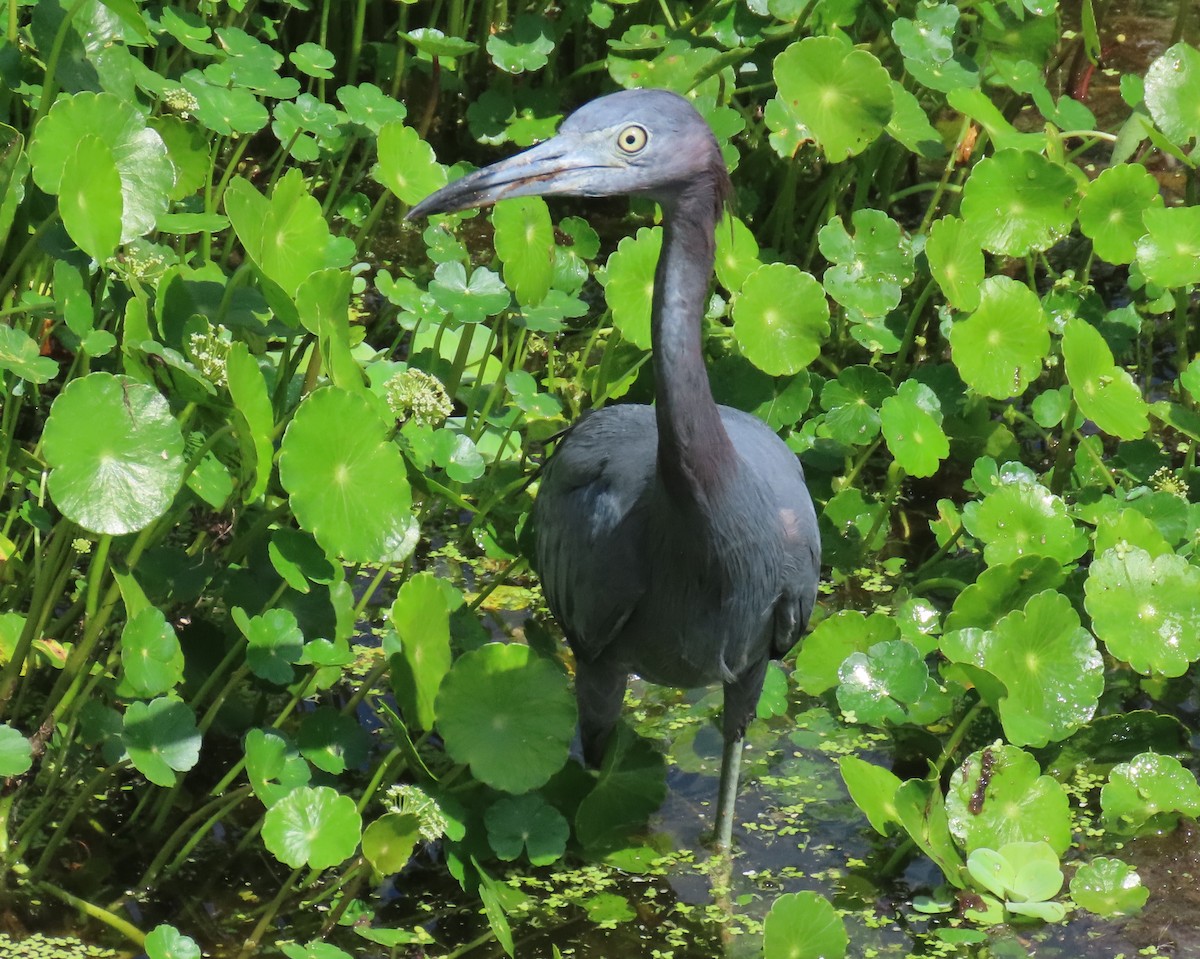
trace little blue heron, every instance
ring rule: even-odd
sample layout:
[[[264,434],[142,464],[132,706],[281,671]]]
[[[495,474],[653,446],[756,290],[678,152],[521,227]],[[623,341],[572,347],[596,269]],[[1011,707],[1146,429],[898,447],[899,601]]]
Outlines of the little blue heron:
[[[816,519],[799,460],[776,434],[752,415],[714,403],[702,353],[701,325],[714,265],[715,229],[732,186],[716,141],[708,125],[685,98],[663,90],[629,90],[592,100],[564,121],[554,139],[464,177],[426,198],[408,213],[409,218],[488,205],[505,198],[535,195],[644,195],[661,205],[664,233],[652,293],[652,335],[656,405],[610,405],[583,418],[563,437],[545,467],[535,503],[536,562],[547,600],[575,655],[581,739],[586,762],[597,767],[620,712],[628,676],[633,672],[654,683],[685,688],[724,683],[723,750],[715,833],[718,850],[729,850],[745,728],[754,714],[769,660],[784,656],[804,630],[815,603],[821,550]]]

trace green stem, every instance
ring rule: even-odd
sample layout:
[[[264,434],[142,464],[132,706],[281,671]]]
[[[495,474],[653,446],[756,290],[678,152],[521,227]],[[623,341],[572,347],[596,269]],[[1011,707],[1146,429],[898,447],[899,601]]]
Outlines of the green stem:
[[[38,890],[78,910],[85,915],[108,926],[134,943],[140,950],[144,945],[147,936],[130,922],[99,906],[74,896],[50,883],[43,881],[36,884]]]
[[[81,788],[77,790],[73,799],[52,833],[30,873],[31,880],[37,882],[50,863],[54,853],[85,806],[92,802],[103,783],[125,764],[121,761],[101,769]],[[30,836],[17,848],[23,852]]]
[[[174,872],[198,842],[235,806],[253,792],[251,786],[243,785],[228,795],[219,797],[202,806],[183,821],[165,842],[137,884],[140,889],[150,889],[176,849],[181,846],[179,855],[167,872]],[[203,826],[193,832],[193,827],[202,822]]]
[[[948,763],[953,760],[958,749],[974,721],[986,707],[982,699],[978,699],[970,708],[960,721],[945,744],[938,760],[931,770],[928,779],[934,784],[934,788],[940,789],[939,780]]]
[[[1058,448],[1056,452],[1055,461],[1052,471],[1050,488],[1053,494],[1060,494],[1065,486],[1066,476],[1069,471],[1068,461],[1070,453],[1070,444],[1067,439],[1074,434],[1073,425],[1077,412],[1077,404],[1073,394],[1063,421],[1063,428],[1060,435]]]
[[[237,955],[237,959],[248,959],[256,954],[259,941],[267,930],[290,893],[295,882],[299,877],[304,867],[297,867],[286,879],[275,897],[268,906],[251,933],[244,942],[241,949]]]

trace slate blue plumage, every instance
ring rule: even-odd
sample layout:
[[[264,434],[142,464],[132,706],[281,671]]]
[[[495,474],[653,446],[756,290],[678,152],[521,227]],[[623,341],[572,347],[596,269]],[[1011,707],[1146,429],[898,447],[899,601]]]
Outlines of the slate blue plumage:
[[[707,124],[686,99],[659,89],[614,93],[587,104],[564,121],[556,138],[462,178],[416,205],[409,218],[485,205],[510,196],[643,194],[661,204],[665,234],[651,301],[656,405],[612,405],[585,417],[567,433],[545,467],[535,505],[536,561],[547,600],[574,653],[584,758],[598,765],[619,712],[630,672],[656,683],[684,687],[724,684],[724,748],[715,837],[719,848],[729,849],[743,734],[754,713],[768,661],[787,652],[804,630],[816,601],[821,549],[816,519],[800,464],[780,438],[755,417],[714,403],[704,363],[700,330],[714,265],[714,232],[731,187],[719,148]]]

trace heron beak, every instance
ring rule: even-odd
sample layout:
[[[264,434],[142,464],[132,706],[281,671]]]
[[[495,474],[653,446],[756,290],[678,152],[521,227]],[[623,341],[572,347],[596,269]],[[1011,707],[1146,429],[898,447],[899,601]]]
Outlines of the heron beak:
[[[597,191],[588,188],[594,172],[615,166],[611,160],[588,148],[587,140],[560,135],[516,155],[466,175],[427,197],[408,211],[406,220],[432,215],[488,206],[507,198],[537,195],[597,195]]]

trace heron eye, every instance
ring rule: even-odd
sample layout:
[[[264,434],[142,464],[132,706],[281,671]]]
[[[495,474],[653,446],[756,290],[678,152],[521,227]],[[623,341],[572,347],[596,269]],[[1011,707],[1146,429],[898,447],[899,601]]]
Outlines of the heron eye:
[[[621,150],[628,154],[635,154],[643,150],[648,141],[648,134],[644,127],[637,125],[630,125],[623,129],[618,136],[618,143]]]

